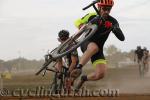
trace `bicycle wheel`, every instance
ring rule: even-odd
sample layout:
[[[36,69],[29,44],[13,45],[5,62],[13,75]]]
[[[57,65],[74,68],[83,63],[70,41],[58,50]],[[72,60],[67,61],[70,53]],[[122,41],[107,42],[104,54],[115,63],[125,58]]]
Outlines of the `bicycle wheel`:
[[[51,85],[50,86],[50,92],[53,94],[57,94],[58,93],[57,90],[58,85],[57,82],[57,73],[55,73],[53,81]]]
[[[60,95],[64,90],[64,82],[63,75],[60,80],[59,78],[57,90]]]
[[[140,77],[144,77],[144,65],[142,61],[139,63],[139,69]]]
[[[83,43],[87,40],[92,37],[98,28],[98,27],[97,25],[87,24],[85,27],[80,30],[79,31],[78,33],[71,37],[63,43],[60,45],[59,45],[57,49],[56,48],[52,54],[52,57],[56,59],[62,57],[76,49]]]

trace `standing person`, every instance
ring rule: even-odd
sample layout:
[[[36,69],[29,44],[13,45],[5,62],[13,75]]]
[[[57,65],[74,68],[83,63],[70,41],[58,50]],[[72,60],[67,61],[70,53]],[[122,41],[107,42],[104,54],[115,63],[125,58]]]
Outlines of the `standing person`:
[[[94,35],[87,41],[81,46],[81,50],[83,51],[83,55],[82,55],[78,65],[77,64],[77,68],[72,71],[71,76],[73,76],[77,77],[81,74],[82,70],[82,67],[91,59],[92,64],[95,69],[95,71],[94,72],[87,75],[82,75],[80,80],[75,88],[75,90],[77,90],[78,91],[85,81],[96,81],[101,79],[104,77],[106,70],[106,65],[107,65],[103,52],[103,48],[104,44],[109,36],[111,31],[113,32],[116,37],[121,41],[124,41],[125,39],[125,38],[119,26],[119,24],[117,20],[113,17],[110,15],[109,15],[112,8],[114,4],[114,1],[112,0],[100,0],[97,4],[100,15],[105,19],[105,22],[101,21],[101,19],[97,19],[91,20],[98,14],[94,13],[89,13],[80,19],[78,19],[75,23],[76,27],[80,28],[85,26],[83,25],[89,22],[89,21],[93,24],[94,24],[98,25],[98,29]],[[107,32],[106,31],[108,32],[102,35],[101,34],[105,32]],[[114,27],[111,29],[112,25]],[[109,29],[110,31],[108,31]]]
[[[78,53],[77,50],[74,50],[74,51],[68,54],[62,58],[58,59],[55,68],[56,66],[56,68],[60,73],[61,71],[63,66],[65,66],[66,70],[66,77],[68,77],[72,80],[71,85],[73,86],[74,79],[71,79],[70,77],[70,73],[77,65],[79,61]],[[60,43],[64,43],[69,37],[69,33],[70,34],[68,30],[64,30],[64,29],[60,31],[59,30],[58,36],[58,40]],[[64,61],[65,63],[67,65],[64,65]]]

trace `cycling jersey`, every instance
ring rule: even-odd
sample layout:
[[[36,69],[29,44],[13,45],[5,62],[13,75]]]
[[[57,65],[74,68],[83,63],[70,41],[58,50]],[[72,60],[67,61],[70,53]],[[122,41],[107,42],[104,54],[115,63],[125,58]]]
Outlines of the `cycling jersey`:
[[[138,49],[134,51],[136,52],[135,53],[140,61],[141,60],[142,60],[143,55],[144,57],[144,52],[143,54],[144,50],[142,49]]]
[[[75,50],[68,54],[63,57],[64,61],[66,65],[63,66],[68,67],[71,65],[72,61],[71,57],[73,56],[77,57],[76,67],[79,62],[79,59],[77,49],[75,49]],[[70,44],[68,48],[66,50],[70,49],[74,44],[73,42],[72,44]]]
[[[73,56],[77,57],[78,61],[77,59],[76,65],[76,67],[79,61],[78,54],[77,50],[74,50],[74,51],[70,53],[65,56],[64,55],[64,60],[67,65],[64,66],[69,67],[71,64],[72,63],[71,56]]]
[[[91,57],[91,60],[93,64],[99,60],[100,63],[102,61],[104,64],[107,62],[103,61],[102,60],[102,59],[105,60],[105,58],[103,52],[103,48],[104,44],[108,37],[110,33],[112,31],[119,40],[123,41],[125,38],[120,28],[119,29],[119,25],[116,19],[109,15],[107,19],[106,19],[104,23],[100,18],[101,17],[98,17],[96,13],[90,13],[86,15],[80,19],[79,19],[75,22],[75,26],[79,28],[79,27],[81,24],[85,24],[89,22],[92,22],[90,23],[98,25],[98,29],[94,35],[87,41],[81,45],[81,50],[84,52],[86,49],[89,42],[93,42],[96,43],[99,48],[99,50],[96,54]],[[111,24],[114,26],[116,26],[116,30],[115,28],[111,30],[110,29],[111,27],[108,26]],[[107,32],[104,34],[102,33]],[[110,31],[108,31],[106,30],[110,30]]]

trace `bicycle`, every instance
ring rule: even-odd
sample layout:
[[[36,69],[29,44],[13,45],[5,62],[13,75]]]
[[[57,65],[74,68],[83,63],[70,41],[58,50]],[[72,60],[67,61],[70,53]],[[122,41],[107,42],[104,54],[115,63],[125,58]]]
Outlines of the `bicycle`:
[[[145,63],[145,60],[143,56],[142,59],[141,58],[138,62],[139,69],[139,73],[140,77],[144,77],[145,75],[148,71],[148,64]]]
[[[59,94],[63,92],[66,93],[70,93],[71,89],[71,80],[68,79],[70,79],[68,73],[67,75],[68,67],[66,63],[65,66],[62,67],[61,72],[59,72],[55,69],[54,69],[57,62],[55,61],[57,60],[52,59],[51,54],[56,48],[49,53],[44,56],[45,60],[45,64],[44,62],[43,67],[44,65],[49,65],[46,63],[49,63],[50,58],[51,60],[51,64],[53,65],[50,65],[54,68],[48,68],[48,66],[45,67],[47,68],[43,69],[44,68],[40,69],[41,70],[39,71],[35,74],[38,75],[42,72],[41,71],[42,70],[44,70],[43,75],[44,77],[46,73],[46,71],[50,71],[54,73],[54,75],[52,83],[50,85],[50,90],[51,90],[50,92],[54,94]],[[65,64],[65,61],[64,62]]]
[[[142,58],[138,63],[139,69],[139,73],[140,77],[144,77],[144,64]]]
[[[56,72],[54,73],[54,77],[52,82],[50,86],[51,93],[56,94],[66,93],[70,93],[71,89],[71,82],[72,81],[68,80],[68,76],[66,76],[66,72],[67,70],[65,66],[62,68],[62,72]]]

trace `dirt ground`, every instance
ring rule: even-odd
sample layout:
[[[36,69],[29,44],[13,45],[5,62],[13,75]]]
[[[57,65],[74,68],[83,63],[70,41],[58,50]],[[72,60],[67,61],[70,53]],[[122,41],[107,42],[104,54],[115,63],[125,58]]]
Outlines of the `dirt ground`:
[[[130,94],[121,94],[120,96],[116,97],[62,97],[60,98],[56,97],[58,98],[54,97],[0,97],[0,100],[150,100],[150,95],[145,94],[145,95]]]
[[[34,96],[30,97],[25,96],[21,97],[3,96],[0,97],[0,100],[72,100],[76,99],[81,100],[150,100],[150,70],[142,79],[139,75],[138,67],[134,66],[127,66],[129,67],[117,68],[109,68],[105,77],[105,78],[99,81],[95,82],[88,82],[83,85],[86,86],[87,89],[92,90],[100,89],[103,90],[113,89],[117,89],[119,94],[118,95],[114,97],[110,96],[106,96],[90,97],[84,97],[86,96],[80,97],[75,96],[65,97],[51,97],[53,96],[45,97]],[[23,89],[33,89],[37,87],[38,86],[43,86],[46,88],[48,87],[51,82],[51,80],[53,76],[51,73],[47,74],[45,77],[39,76],[35,76],[34,73],[24,73],[20,74],[14,74],[12,78],[8,80],[6,79],[3,80],[3,88],[4,88],[10,91],[20,88]],[[93,69],[90,67],[86,67],[88,68],[84,69],[83,74],[89,73],[92,72]]]

